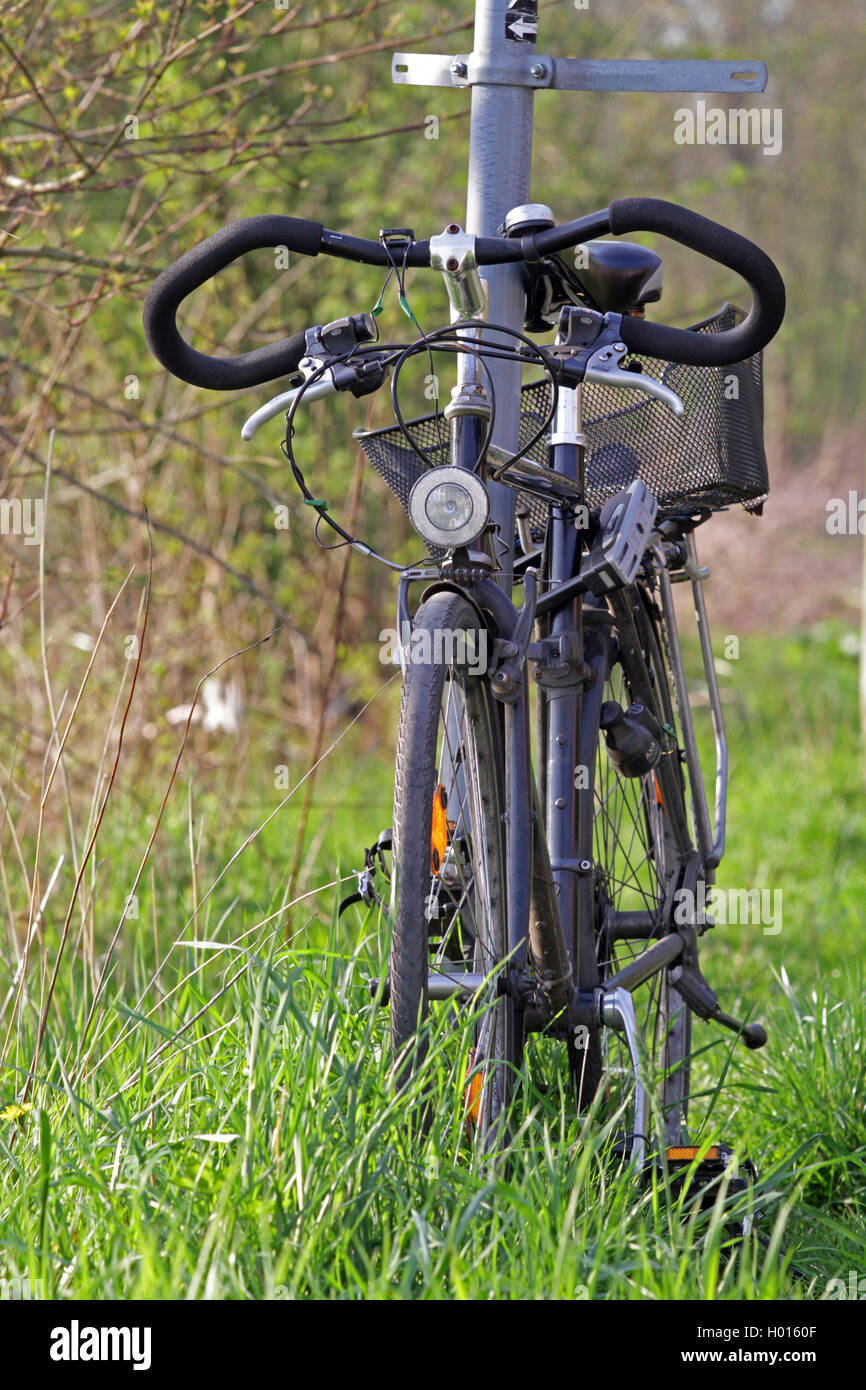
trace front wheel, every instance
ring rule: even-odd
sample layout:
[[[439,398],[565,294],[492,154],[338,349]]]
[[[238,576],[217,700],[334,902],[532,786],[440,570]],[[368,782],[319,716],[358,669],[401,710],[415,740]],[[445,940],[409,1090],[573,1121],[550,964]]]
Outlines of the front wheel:
[[[444,1048],[445,1065],[452,1065],[469,1135],[480,1149],[489,1150],[503,1142],[507,1110],[523,1051],[522,1015],[502,989],[502,968],[507,955],[502,710],[492,696],[486,674],[491,635],[468,600],[455,592],[440,592],[422,603],[414,619],[411,644],[404,654],[404,679],[398,729],[393,830],[393,926],[390,957],[391,1035],[397,1082],[404,1086],[427,1056],[433,1009],[448,1012],[458,1044],[450,1057]],[[467,1054],[459,1025],[467,1010],[473,1021],[467,1065],[459,1060]],[[468,971],[473,977],[473,989],[447,993]]]

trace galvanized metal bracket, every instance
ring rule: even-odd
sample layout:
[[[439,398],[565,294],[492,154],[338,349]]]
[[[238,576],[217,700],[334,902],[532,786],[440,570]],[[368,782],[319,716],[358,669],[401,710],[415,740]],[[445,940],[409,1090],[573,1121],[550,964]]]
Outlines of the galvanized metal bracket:
[[[536,56],[531,50],[527,53],[467,54],[446,55],[395,53],[392,58],[392,81],[397,84],[434,86],[468,87],[474,85],[493,85],[540,88],[550,86],[553,73],[553,59]]]
[[[613,60],[556,58],[529,52],[521,53],[517,44],[515,53],[454,55],[395,53],[392,58],[392,81],[397,84],[452,87],[501,86],[580,91],[726,93],[763,93],[767,83],[766,64],[755,60]]]

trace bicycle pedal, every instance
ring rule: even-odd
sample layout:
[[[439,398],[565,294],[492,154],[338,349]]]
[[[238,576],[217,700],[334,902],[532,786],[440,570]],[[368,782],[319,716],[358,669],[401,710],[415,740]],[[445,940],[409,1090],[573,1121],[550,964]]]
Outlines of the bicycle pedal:
[[[625,587],[633,582],[650,539],[658,510],[658,502],[653,493],[638,477],[627,487],[608,500],[601,511],[599,535],[581,567],[580,576],[587,589],[594,594],[602,596],[614,588]]]
[[[377,869],[389,882],[390,874],[384,858],[384,852],[392,849],[392,829],[389,827],[380,833],[373,845],[364,850],[364,869],[354,871],[357,879],[357,888],[355,892],[345,897],[339,902],[337,915],[339,919],[348,907],[355,903],[363,903],[368,907],[375,905],[381,909],[383,905],[382,899],[376,890],[376,877]]]
[[[721,1186],[724,1180],[727,1198],[735,1197],[747,1191],[757,1180],[757,1170],[751,1159],[740,1160],[729,1146],[719,1143],[708,1147],[702,1154],[702,1147],[697,1145],[683,1145],[669,1146],[664,1152],[664,1160],[669,1174],[672,1193],[677,1197],[685,1188],[691,1197],[701,1192],[698,1205],[701,1210],[710,1211],[715,1204]],[[753,1217],[747,1216],[725,1222],[724,1231],[732,1240],[743,1240],[748,1233]],[[694,1204],[690,1202],[683,1215],[690,1216]]]

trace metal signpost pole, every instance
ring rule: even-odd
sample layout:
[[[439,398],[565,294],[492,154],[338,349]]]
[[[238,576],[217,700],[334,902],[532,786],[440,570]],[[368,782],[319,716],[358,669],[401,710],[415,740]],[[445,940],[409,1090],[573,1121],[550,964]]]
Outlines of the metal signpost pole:
[[[495,236],[510,208],[529,201],[534,93],[529,87],[488,83],[482,81],[472,86],[466,225],[467,231],[478,236]],[[537,0],[477,0],[473,56],[493,67],[499,56],[519,47],[521,55],[534,53],[537,29]],[[496,406],[494,442],[512,453],[518,442],[521,372],[519,364],[490,359]],[[490,267],[484,273],[489,285],[488,321],[523,330],[524,295],[521,265]],[[506,541],[514,537],[515,495],[513,489],[496,483],[490,487],[492,517]],[[511,583],[511,547],[504,557],[501,581],[508,591]]]

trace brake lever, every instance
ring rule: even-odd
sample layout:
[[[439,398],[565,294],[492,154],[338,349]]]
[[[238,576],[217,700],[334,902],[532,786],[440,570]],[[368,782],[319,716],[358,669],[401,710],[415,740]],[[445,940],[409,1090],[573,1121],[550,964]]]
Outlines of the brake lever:
[[[682,399],[667,386],[648,375],[623,369],[620,365],[628,354],[628,350],[622,342],[602,346],[589,357],[584,374],[584,381],[615,388],[636,389],[667,404],[676,417],[683,415],[685,408]]]
[[[243,425],[241,435],[244,440],[250,440],[262,424],[278,415],[289,411],[302,392],[306,401],[314,401],[328,395],[347,390],[357,398],[380,388],[389,365],[376,358],[351,366],[345,363],[335,363],[324,368],[322,358],[307,356],[299,363],[299,372],[305,379],[305,383],[278,395],[254,412]],[[321,372],[318,380],[310,382],[310,378]]]
[[[685,409],[683,402],[672,390],[648,375],[622,369],[621,364],[628,354],[627,346],[620,340],[621,316],[568,305],[562,308],[556,346],[545,351],[549,362],[561,385],[574,386],[583,381],[617,388],[637,389],[667,404],[675,415],[681,416]]]
[[[281,413],[287,413],[303,390],[306,399],[312,401],[334,392],[338,389],[334,381],[332,370],[328,369],[320,380],[306,387],[300,386],[281,393],[255,411],[245,422],[241,431],[241,437],[246,441],[251,440],[259,428],[268,421]]]

